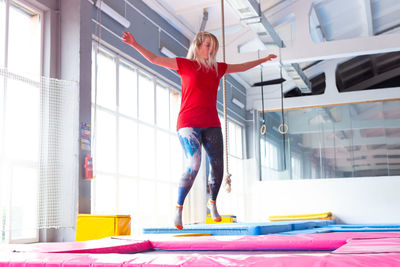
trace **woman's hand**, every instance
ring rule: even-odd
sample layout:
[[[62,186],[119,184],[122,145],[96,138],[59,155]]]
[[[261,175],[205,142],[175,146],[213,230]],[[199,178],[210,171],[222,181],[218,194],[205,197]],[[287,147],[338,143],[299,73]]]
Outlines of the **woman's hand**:
[[[178,70],[178,66],[177,63],[176,58],[171,58],[160,56],[147,49],[138,43],[131,33],[127,32],[123,32],[122,41],[130,45],[134,48],[141,54],[150,62],[157,65],[167,68],[175,70]]]
[[[266,57],[262,58],[252,61],[246,62],[239,64],[228,64],[227,70],[226,70],[225,74],[241,72],[246,71],[254,67],[271,60],[277,57],[275,54],[270,54]]]
[[[123,42],[124,42],[132,46],[133,46],[137,43],[136,40],[130,32],[123,32],[123,34],[122,38]]]
[[[266,57],[266,61],[268,61],[272,59],[276,58],[278,57],[274,54],[270,54]]]

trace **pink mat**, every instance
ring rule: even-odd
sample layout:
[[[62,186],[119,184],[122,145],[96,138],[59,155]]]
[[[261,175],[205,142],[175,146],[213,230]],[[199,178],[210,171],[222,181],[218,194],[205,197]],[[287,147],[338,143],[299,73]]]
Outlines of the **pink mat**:
[[[358,253],[356,254],[365,253],[400,253],[400,238],[398,237],[390,238],[378,238],[358,239],[356,238],[348,240],[348,242],[331,253],[345,254],[346,253]]]
[[[8,251],[29,252],[70,253],[135,253],[152,249],[165,250],[318,250],[334,250],[346,244],[348,240],[375,238],[400,238],[400,233],[396,232],[334,232],[332,233],[304,234],[294,235],[271,235],[249,236],[207,236],[185,237],[175,237],[159,235],[152,235],[150,240],[135,240],[128,237],[120,238],[107,238],[89,241],[46,243],[39,243],[27,245],[14,245],[10,246]]]
[[[311,266],[351,267],[356,266],[400,266],[400,260],[399,245],[400,233],[392,232],[337,232],[329,233],[294,235],[238,236],[162,237],[152,237],[150,241],[142,241],[110,238],[92,241],[61,243],[51,243],[15,246],[0,250],[0,267],[15,267],[19,266],[30,267],[106,266],[114,267],[125,266],[276,266],[284,267]],[[157,249],[181,249],[220,250],[224,249],[237,251],[193,251],[189,252],[175,251],[150,251],[153,247]],[[334,252],[293,251],[297,248],[314,250],[321,249],[338,249]],[[271,251],[243,251],[248,249],[283,250],[294,250],[285,252]],[[133,254],[116,254],[116,253],[136,252]],[[89,254],[91,253],[105,253],[103,254]],[[389,253],[376,253],[378,252],[391,252]],[[20,252],[11,252],[15,250]]]
[[[148,250],[152,248],[150,242],[147,240],[135,240],[111,238],[105,238],[103,239],[87,241],[67,242],[45,243],[38,243],[27,245],[15,245],[11,246],[13,251],[24,252],[39,252],[62,253],[131,253]]]
[[[326,253],[306,255],[302,255],[293,253],[281,254],[266,254],[258,255],[244,254],[239,252],[236,254],[227,254],[223,252],[214,255],[210,255],[199,253],[194,253],[190,255],[182,255],[177,252],[173,254],[142,253],[136,254],[74,254],[42,253],[14,253],[10,255],[5,255],[0,252],[0,267],[15,267],[19,266],[30,267],[55,267],[100,266],[104,267],[108,266],[113,267],[121,266],[128,267],[139,266],[143,267],[152,266],[214,266],[249,266],[256,267],[260,266],[283,267],[314,266],[347,267],[362,266],[362,267],[373,266],[400,266],[400,253],[378,254],[332,254]]]
[[[160,237],[157,241],[157,236],[152,236],[150,241],[151,245],[154,249],[165,250],[318,250],[334,250],[346,244],[348,239],[357,238],[375,238],[400,237],[400,233],[396,232],[335,232],[331,233],[306,234],[292,235],[271,235],[249,236],[207,236],[171,238]]]

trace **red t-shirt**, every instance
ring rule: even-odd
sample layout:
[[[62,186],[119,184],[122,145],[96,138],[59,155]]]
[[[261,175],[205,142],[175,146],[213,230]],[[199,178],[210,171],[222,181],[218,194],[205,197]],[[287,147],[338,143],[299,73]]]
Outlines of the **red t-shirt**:
[[[221,127],[216,106],[218,88],[221,77],[225,74],[227,68],[227,64],[218,62],[218,76],[214,70],[207,70],[203,67],[199,68],[197,61],[178,57],[176,58],[178,67],[177,71],[181,78],[182,97],[180,110],[177,123],[177,129],[188,127]]]

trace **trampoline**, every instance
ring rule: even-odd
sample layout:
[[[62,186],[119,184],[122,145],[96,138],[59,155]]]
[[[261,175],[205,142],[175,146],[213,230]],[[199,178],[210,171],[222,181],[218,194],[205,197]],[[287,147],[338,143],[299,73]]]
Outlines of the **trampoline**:
[[[320,233],[293,234],[241,235],[222,235],[175,237],[171,234],[159,234],[143,235],[139,239],[131,236],[108,238],[97,240],[89,241],[54,243],[41,243],[26,245],[11,245],[0,247],[0,266],[130,266],[268,266],[396,266],[400,266],[400,233],[395,226],[347,225],[341,227],[348,229],[375,228],[382,231],[335,231]],[[389,231],[385,229],[391,229],[396,231]]]

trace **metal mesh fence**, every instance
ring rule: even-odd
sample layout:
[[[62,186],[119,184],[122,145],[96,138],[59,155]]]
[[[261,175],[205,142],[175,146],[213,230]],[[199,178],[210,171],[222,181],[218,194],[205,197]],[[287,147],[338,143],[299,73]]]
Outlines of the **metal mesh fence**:
[[[3,241],[18,238],[31,238],[38,233],[37,229],[62,228],[74,228],[77,208],[78,180],[78,140],[79,126],[78,119],[79,96],[78,91],[79,87],[77,82],[61,80],[43,77],[37,78],[31,78],[12,73],[0,68],[0,212],[0,222]]]

